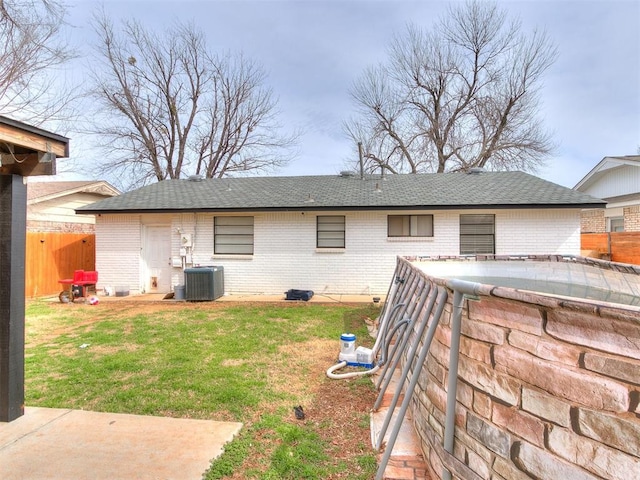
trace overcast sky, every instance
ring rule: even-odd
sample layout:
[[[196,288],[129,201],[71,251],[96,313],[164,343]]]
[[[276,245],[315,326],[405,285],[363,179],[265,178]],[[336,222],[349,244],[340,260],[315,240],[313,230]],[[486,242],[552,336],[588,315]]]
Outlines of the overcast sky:
[[[204,31],[213,50],[240,51],[260,63],[268,73],[267,83],[278,97],[282,124],[291,129],[303,128],[298,157],[277,175],[335,174],[344,169],[346,159],[358,157],[341,130],[342,121],[354,113],[354,106],[348,93],[351,83],[369,66],[386,59],[386,50],[394,33],[401,33],[409,22],[428,28],[446,9],[447,2],[386,0],[231,0],[185,1],[105,0],[105,11],[114,18],[136,18],[155,30],[177,21],[192,21]],[[640,141],[640,0],[616,1],[510,1],[501,2],[511,16],[519,16],[526,30],[535,28],[544,29],[559,49],[559,58],[545,76],[540,113],[559,146],[538,176],[572,188],[604,155],[637,155]],[[72,38],[85,46],[94,40],[87,22],[100,3],[87,0],[71,0],[69,23],[74,26]],[[75,144],[72,137],[72,154],[79,163],[88,155],[90,145]]]

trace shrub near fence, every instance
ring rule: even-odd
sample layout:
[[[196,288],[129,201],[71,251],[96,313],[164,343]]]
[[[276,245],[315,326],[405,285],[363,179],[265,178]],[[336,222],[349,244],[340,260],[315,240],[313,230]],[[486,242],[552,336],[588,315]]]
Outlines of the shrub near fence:
[[[34,297],[58,294],[64,288],[58,283],[58,279],[72,278],[75,269],[95,270],[95,235],[83,233],[33,232],[27,232],[26,247],[25,296]]]
[[[613,232],[609,233],[587,233],[581,234],[581,251],[585,252],[591,252],[588,256],[596,256],[599,258],[605,258],[610,260],[616,262],[640,265],[640,232]]]
[[[640,337],[640,308],[568,300],[500,287],[484,286],[477,298],[466,299],[463,313],[455,423],[454,457],[450,457],[442,449],[445,416],[453,292],[449,291],[448,306],[438,327],[413,400],[412,415],[433,480],[442,478],[443,464],[448,464],[455,478],[470,480],[517,480],[531,478],[542,480],[572,479],[587,480],[601,479],[624,480],[640,477]],[[443,285],[447,282],[424,275],[426,280]]]

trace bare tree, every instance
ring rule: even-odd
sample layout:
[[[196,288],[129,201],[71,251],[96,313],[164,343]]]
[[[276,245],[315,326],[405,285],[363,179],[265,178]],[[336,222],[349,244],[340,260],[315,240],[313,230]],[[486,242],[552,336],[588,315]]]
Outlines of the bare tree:
[[[58,68],[74,56],[60,35],[64,22],[65,9],[60,3],[53,0],[0,0],[0,108],[4,115],[18,117],[36,125],[48,120],[59,120],[66,117],[62,113],[72,98],[71,92],[58,83],[61,76]]]
[[[395,173],[466,171],[476,166],[500,171],[515,169],[535,171],[554,147],[537,116],[539,103],[538,95],[543,75],[556,59],[557,51],[544,33],[524,34],[519,21],[508,21],[505,12],[491,2],[473,1],[451,7],[446,15],[430,32],[410,25],[405,34],[394,38],[387,63],[367,70],[350,90],[360,115],[345,123],[346,133],[352,140],[363,144],[367,171],[383,169]]]
[[[275,102],[271,90],[264,86],[265,74],[261,68],[241,55],[213,55],[208,49],[203,34],[191,25],[176,25],[160,35],[146,29],[137,21],[125,21],[117,32],[111,20],[103,14],[96,17],[94,26],[101,39],[96,51],[102,59],[102,66],[93,69],[93,94],[100,108],[94,123],[108,154],[105,172],[118,172],[125,188],[170,178],[180,178],[194,174],[209,178],[225,176],[233,172],[266,171],[284,164],[289,160],[289,148],[295,143],[296,137],[280,135]]]

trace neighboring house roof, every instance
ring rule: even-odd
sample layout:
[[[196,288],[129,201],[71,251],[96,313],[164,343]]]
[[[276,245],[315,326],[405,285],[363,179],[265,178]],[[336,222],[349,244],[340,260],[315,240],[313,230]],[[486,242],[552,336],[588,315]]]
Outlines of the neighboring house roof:
[[[420,209],[537,208],[603,208],[605,204],[602,200],[521,172],[484,172],[476,173],[409,174],[381,176],[366,175],[363,179],[355,175],[277,177],[244,177],[240,178],[167,180],[85,206],[76,210],[80,213],[106,213],[201,212],[280,211],[342,210]]]
[[[119,195],[120,192],[115,188],[105,181],[83,181],[37,182],[31,181],[27,183],[27,204],[30,205],[77,193],[92,193],[109,197]]]
[[[640,193],[640,184],[637,179],[640,179],[640,155],[632,156],[609,156],[605,157],[584,177],[575,185],[574,190],[590,193],[596,191],[603,193],[597,193],[607,199]]]

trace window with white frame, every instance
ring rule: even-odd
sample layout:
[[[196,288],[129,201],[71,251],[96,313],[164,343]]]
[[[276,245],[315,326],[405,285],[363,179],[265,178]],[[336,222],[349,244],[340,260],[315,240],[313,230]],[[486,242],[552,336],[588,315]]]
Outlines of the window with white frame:
[[[464,214],[460,216],[460,255],[491,254],[495,254],[495,215],[491,214]]]
[[[317,216],[317,248],[345,248],[345,216],[340,216],[333,215],[329,216]]]
[[[433,237],[433,215],[388,215],[388,237]]]
[[[254,242],[254,217],[248,216],[216,216],[214,219],[214,254],[245,255],[252,255]]]

